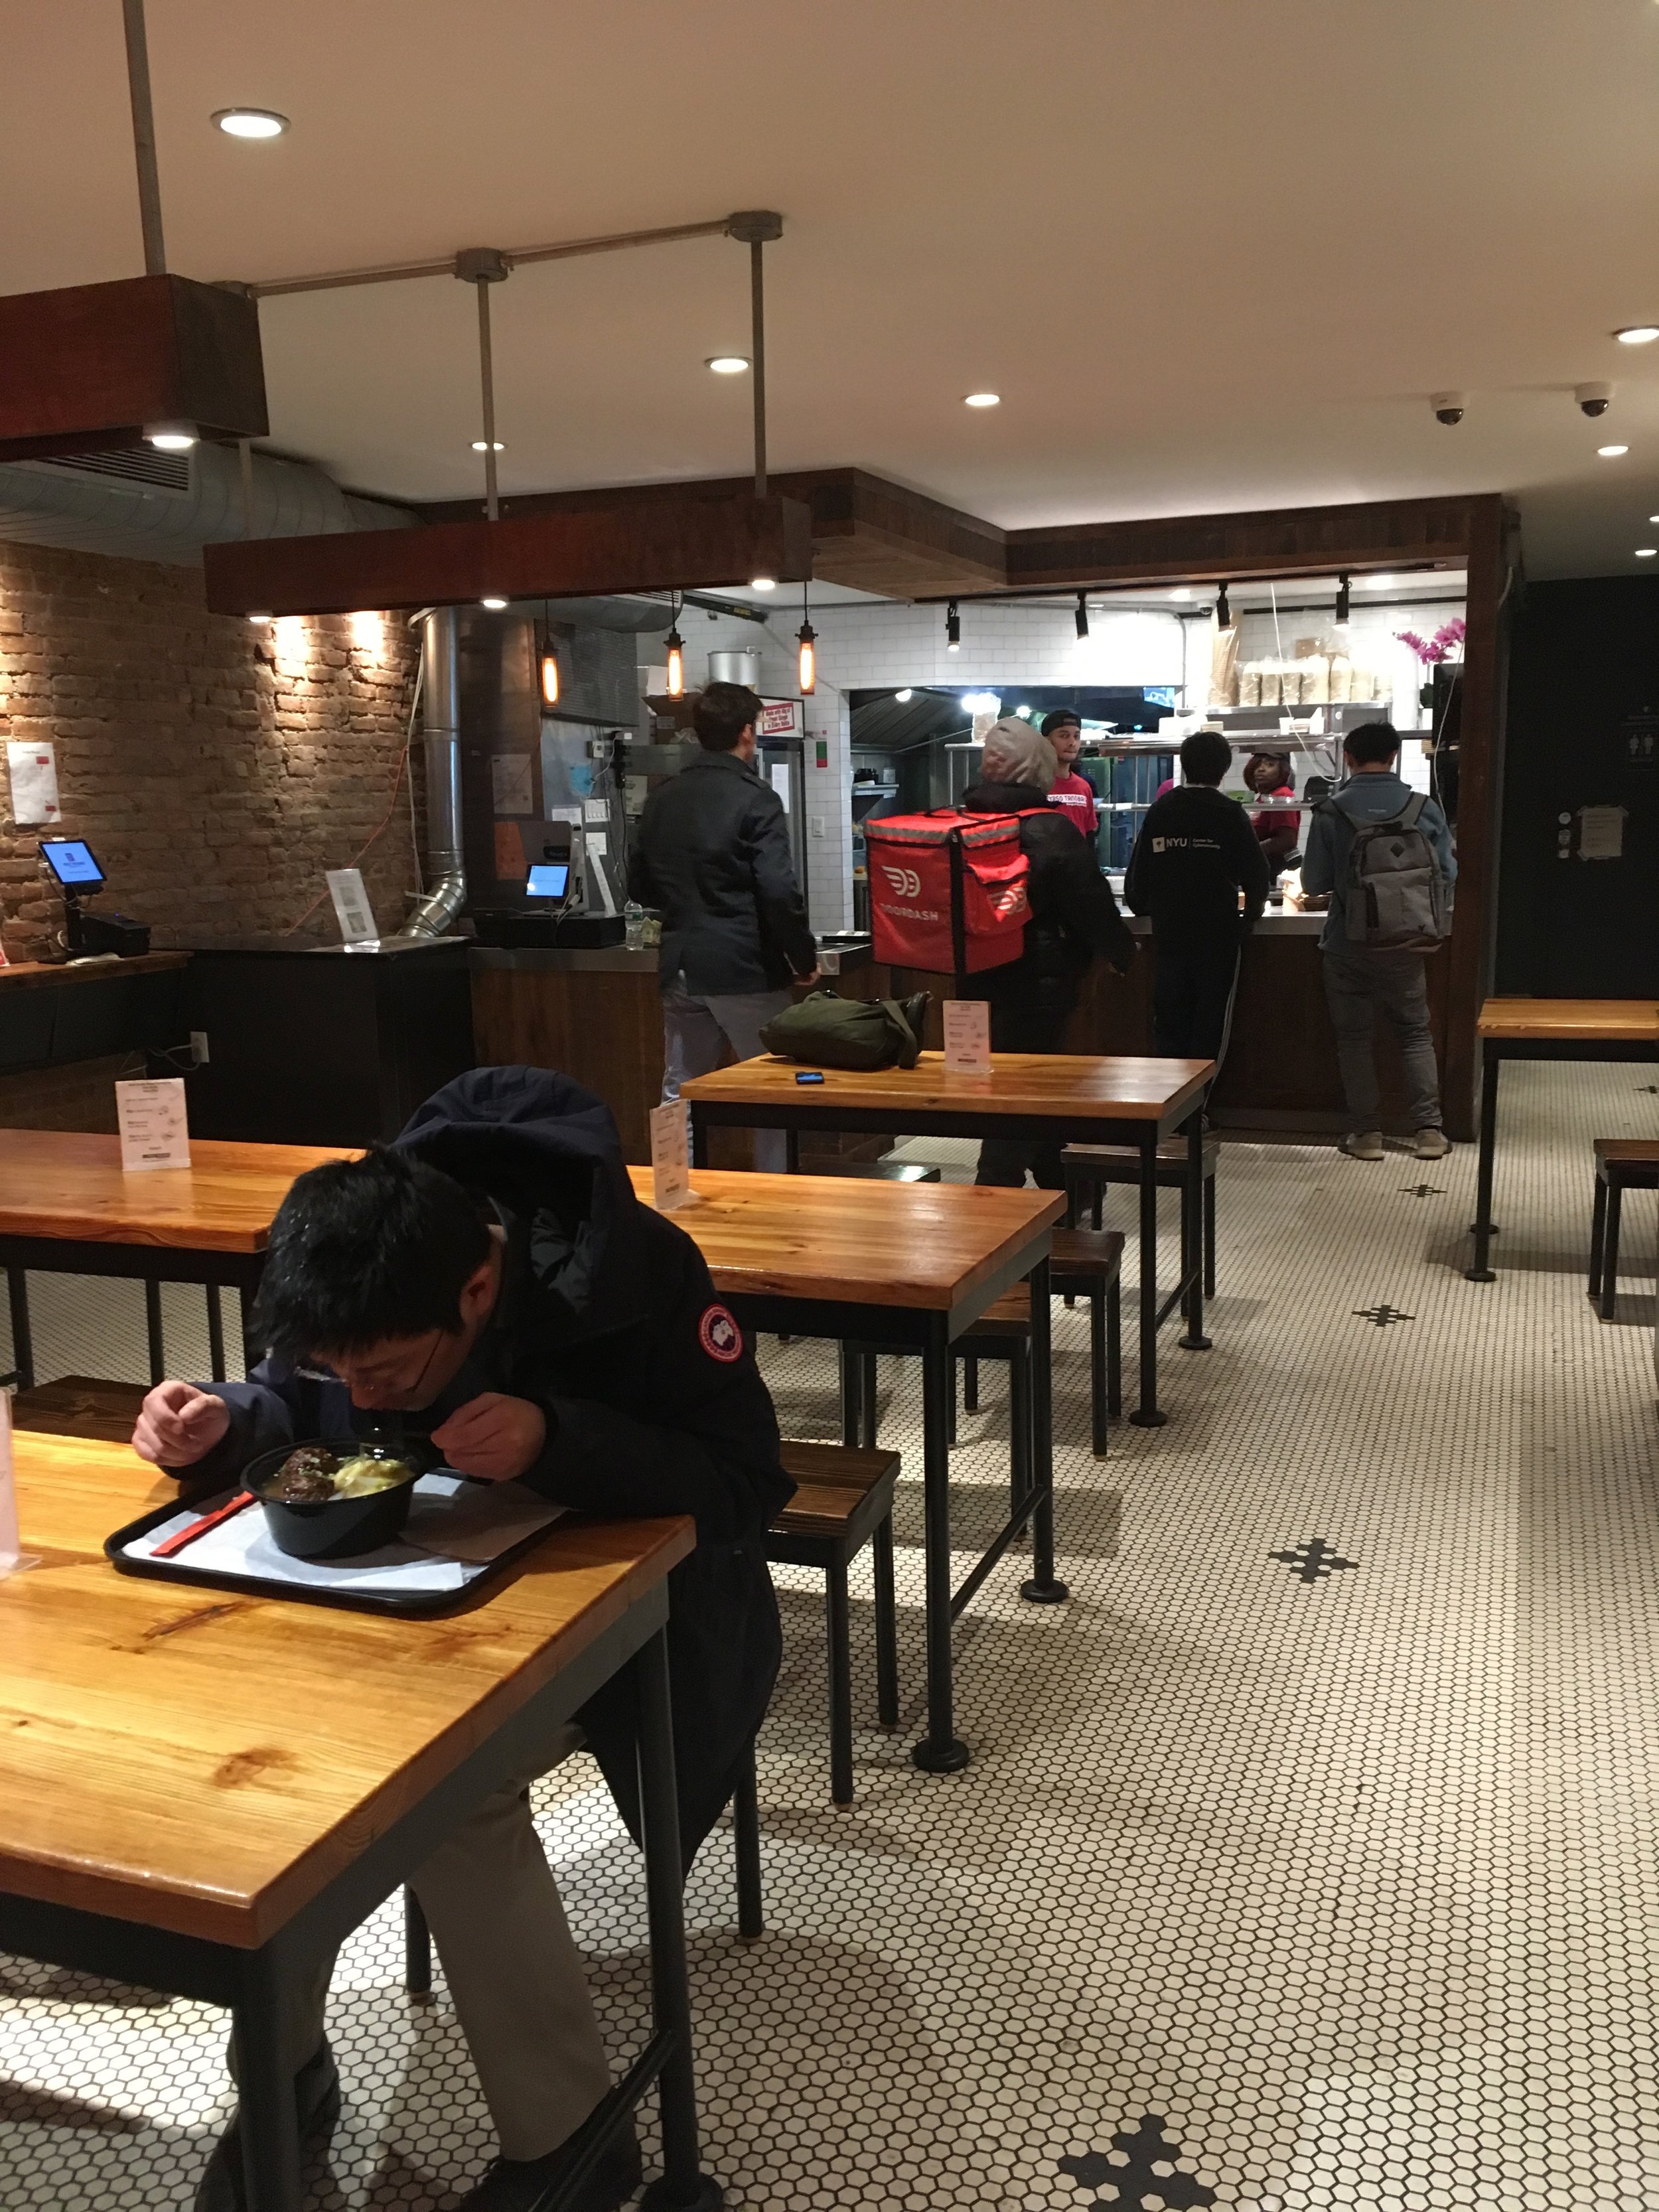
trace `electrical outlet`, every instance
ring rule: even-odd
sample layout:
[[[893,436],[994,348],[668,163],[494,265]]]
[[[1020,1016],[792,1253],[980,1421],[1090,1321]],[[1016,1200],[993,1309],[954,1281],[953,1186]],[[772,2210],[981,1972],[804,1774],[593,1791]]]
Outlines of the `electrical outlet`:
[[[193,1030],[188,1035],[194,1064],[198,1066],[207,1064],[210,1060],[209,1038],[205,1030]]]

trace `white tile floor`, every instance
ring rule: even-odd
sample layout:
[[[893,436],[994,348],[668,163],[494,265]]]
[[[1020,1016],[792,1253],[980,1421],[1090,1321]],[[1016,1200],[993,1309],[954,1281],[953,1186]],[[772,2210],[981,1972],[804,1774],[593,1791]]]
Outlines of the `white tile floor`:
[[[1601,1327],[1583,1291],[1591,1136],[1654,1132],[1650,1070],[1515,1068],[1505,1071],[1495,1286],[1463,1281],[1473,1150],[1426,1169],[1401,1152],[1364,1166],[1320,1147],[1227,1145],[1220,1188],[1222,1277],[1210,1355],[1166,1351],[1165,1430],[1115,1429],[1111,1460],[1089,1457],[1082,1315],[1057,1316],[1060,1569],[1073,1593],[1063,1609],[1022,1605],[1017,1559],[996,1571],[961,1634],[958,1716],[976,1757],[960,1777],[924,1778],[907,1757],[920,1711],[919,1507],[908,1484],[899,1514],[906,1731],[860,1735],[856,1806],[828,1802],[818,1601],[811,1577],[784,1573],[788,1662],[762,1747],[769,1936],[736,1942],[727,1838],[710,1839],[688,1895],[708,2162],[743,2212],[1191,2206],[1659,2212],[1653,1984],[1659,1953],[1655,1810],[1659,1601],[1652,1200],[1629,1203],[1620,1322]],[[1,1961],[0,2208],[21,2212],[183,2206],[226,2102],[219,2018],[207,2008]],[[443,1996],[422,2008],[402,1995],[398,1924],[384,1911],[348,1948],[330,2014],[349,2109],[307,2202],[330,2212],[450,2207],[489,2155],[488,2126]],[[639,1869],[592,1766],[575,1760],[544,1793],[542,1820],[618,2054],[638,2037],[646,1996]],[[142,1375],[142,1313],[136,1291],[38,1284],[41,1367]],[[1001,1376],[988,1369],[984,1413],[965,1420],[956,1463],[963,1543],[992,1528],[1006,1475]],[[766,1347],[787,1431],[833,1433],[832,1358],[826,1346]],[[884,1362],[884,1434],[919,1474],[915,1376]],[[1352,1565],[1310,1582],[1278,1555],[1319,1540]],[[180,1365],[200,1363],[193,1293],[168,1304]],[[855,1618],[859,1713],[873,1715],[867,1616]]]

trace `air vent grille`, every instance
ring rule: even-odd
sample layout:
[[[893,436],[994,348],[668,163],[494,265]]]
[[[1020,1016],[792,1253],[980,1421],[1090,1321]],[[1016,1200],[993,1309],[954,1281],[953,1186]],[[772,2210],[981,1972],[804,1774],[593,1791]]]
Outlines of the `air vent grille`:
[[[188,492],[190,486],[189,454],[161,452],[145,443],[134,447],[52,458],[46,465],[74,472],[116,479],[177,492]]]

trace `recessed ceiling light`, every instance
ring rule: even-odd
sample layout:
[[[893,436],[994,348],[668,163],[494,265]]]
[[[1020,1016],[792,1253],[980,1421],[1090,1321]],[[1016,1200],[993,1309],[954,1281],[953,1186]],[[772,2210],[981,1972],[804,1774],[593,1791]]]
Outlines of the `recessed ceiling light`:
[[[763,575],[751,578],[750,588],[758,592],[771,592],[776,588],[776,579]]]
[[[893,696],[896,702],[901,703],[908,702],[914,696],[913,690],[909,688],[903,688],[896,691]]]
[[[198,442],[198,434],[194,424],[182,422],[160,422],[144,425],[143,438],[160,452],[186,452]]]
[[[252,624],[261,625],[270,623],[274,617],[268,612],[249,612],[245,618]]]
[[[1618,341],[1627,345],[1644,345],[1659,339],[1659,325],[1639,325],[1619,329],[1613,333]]]
[[[1372,587],[1380,589],[1391,587],[1395,580],[1395,577],[1389,574],[1370,575],[1360,580]]]
[[[1187,600],[1191,599],[1192,593],[1190,587],[1181,586],[1174,588],[1169,595],[1173,600]]]
[[[481,454],[489,449],[497,453],[506,450],[504,442],[500,441],[490,441],[488,447],[484,440],[471,441],[471,450]]]
[[[723,355],[707,358],[706,367],[716,374],[731,376],[744,373],[751,367],[748,357],[733,355]]]
[[[1635,557],[1641,558],[1647,558],[1655,557],[1659,552],[1659,548],[1650,547],[1635,548]]]
[[[1000,394],[990,392],[982,392],[965,395],[964,404],[971,408],[986,409],[994,407],[1000,404]]]
[[[506,598],[494,595],[483,597],[480,602],[481,606],[486,610],[497,611],[505,610],[509,603]]]
[[[1614,458],[1620,457],[1627,453],[1629,450],[1628,446],[1624,444],[1610,444],[1596,448],[1598,458]]]
[[[233,107],[214,112],[211,119],[222,131],[234,137],[245,139],[268,139],[284,134],[289,127],[289,119],[277,112],[250,107]]]

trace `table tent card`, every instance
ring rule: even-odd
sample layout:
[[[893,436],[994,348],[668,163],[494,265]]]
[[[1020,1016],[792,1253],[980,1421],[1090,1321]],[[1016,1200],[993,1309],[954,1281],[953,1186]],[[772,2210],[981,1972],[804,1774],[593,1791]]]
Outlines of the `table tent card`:
[[[191,1167],[185,1082],[181,1078],[154,1080],[137,1079],[118,1082],[115,1087],[123,1172]]]
[[[660,1212],[670,1212],[693,1200],[689,1182],[689,1109],[684,1103],[673,1102],[653,1108],[649,1115],[654,1206]]]
[[[993,1072],[989,1030],[989,1006],[985,1000],[964,999],[946,1000],[942,1006],[945,1072],[949,1074],[988,1077]]]

